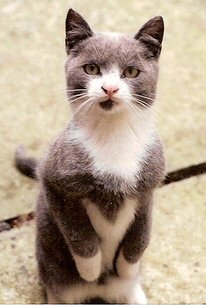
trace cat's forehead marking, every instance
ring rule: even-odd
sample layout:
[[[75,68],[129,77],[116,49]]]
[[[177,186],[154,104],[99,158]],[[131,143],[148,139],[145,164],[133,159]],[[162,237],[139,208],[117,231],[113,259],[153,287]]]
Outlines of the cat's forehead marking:
[[[119,76],[120,70],[119,65],[118,67],[117,63],[113,63],[115,64],[112,64],[108,70],[107,69],[106,75],[110,77],[111,78],[117,78],[115,77]]]
[[[114,40],[112,41],[116,40],[116,41],[120,39],[122,34],[121,33],[113,32],[103,32],[105,33],[101,33],[106,36],[110,39]]]
[[[94,35],[83,42],[78,46],[76,54],[79,60],[83,62],[87,62],[89,60],[101,66],[106,68],[111,67],[115,62],[121,69],[125,69],[126,66],[130,65],[141,64],[140,54],[142,49],[138,42],[132,37],[128,35],[120,33],[108,33],[95,33]]]

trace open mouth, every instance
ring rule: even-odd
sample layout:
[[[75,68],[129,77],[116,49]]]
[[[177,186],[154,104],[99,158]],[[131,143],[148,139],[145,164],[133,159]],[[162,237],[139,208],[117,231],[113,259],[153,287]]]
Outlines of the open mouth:
[[[110,99],[107,100],[102,102],[100,102],[101,109],[102,108],[105,110],[110,110],[113,106],[115,102]]]

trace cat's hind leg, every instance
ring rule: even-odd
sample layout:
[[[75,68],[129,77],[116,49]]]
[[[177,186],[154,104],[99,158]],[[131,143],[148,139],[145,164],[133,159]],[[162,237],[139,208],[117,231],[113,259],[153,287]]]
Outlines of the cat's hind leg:
[[[132,294],[128,299],[128,303],[135,304],[147,304],[147,299],[143,290],[140,284],[139,284],[136,288]]]
[[[105,299],[108,303],[123,304],[147,304],[147,300],[145,295],[142,289],[138,278],[132,279],[123,279],[119,277],[112,277],[110,278],[109,278],[106,284],[102,287],[103,289],[99,295]]]

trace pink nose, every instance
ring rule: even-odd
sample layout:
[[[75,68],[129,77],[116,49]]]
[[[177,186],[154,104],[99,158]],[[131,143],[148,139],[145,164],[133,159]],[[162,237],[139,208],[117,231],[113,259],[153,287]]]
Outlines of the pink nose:
[[[101,87],[104,92],[110,97],[108,98],[111,98],[113,94],[117,92],[119,89],[117,86],[113,86],[109,85],[111,86],[103,86]]]

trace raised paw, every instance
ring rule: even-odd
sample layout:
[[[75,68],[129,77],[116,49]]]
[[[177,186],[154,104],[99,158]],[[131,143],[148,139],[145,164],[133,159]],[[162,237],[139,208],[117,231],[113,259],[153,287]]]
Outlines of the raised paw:
[[[131,263],[126,260],[123,255],[122,251],[121,251],[117,261],[117,271],[120,277],[125,278],[133,278],[137,277],[139,270],[139,261],[135,263]]]
[[[77,269],[81,277],[85,280],[89,282],[96,280],[100,275],[101,274],[102,258],[101,252],[99,249],[97,253],[95,256],[91,257],[83,257],[76,255],[74,255],[74,257],[76,264]]]

